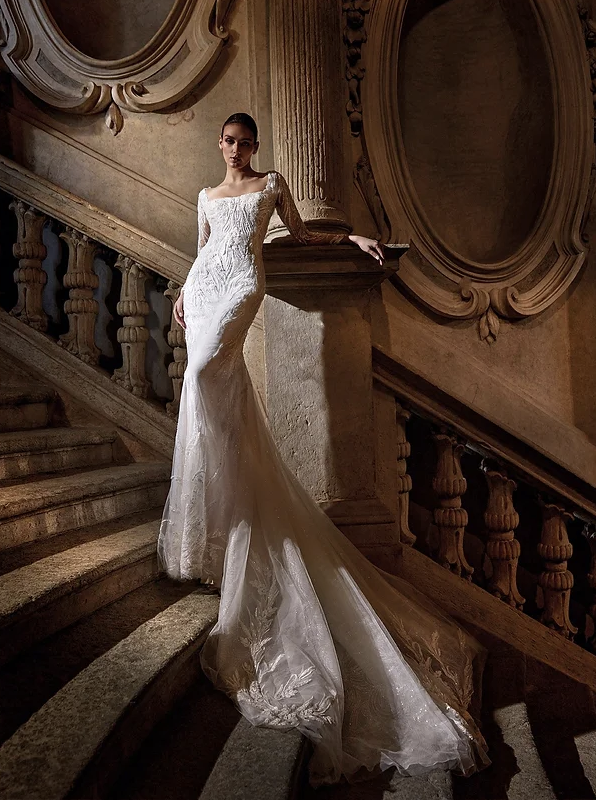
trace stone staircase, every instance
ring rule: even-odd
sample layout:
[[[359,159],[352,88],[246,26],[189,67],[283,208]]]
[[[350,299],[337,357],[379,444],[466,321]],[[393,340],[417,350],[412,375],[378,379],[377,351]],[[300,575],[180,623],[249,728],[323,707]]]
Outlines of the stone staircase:
[[[170,797],[209,800],[493,800],[553,799],[584,800],[596,797],[596,714],[592,690],[479,630],[471,630],[489,649],[482,708],[484,727],[494,764],[478,776],[464,780],[439,771],[423,778],[404,778],[389,772],[367,783],[310,789],[305,778],[309,747],[300,735],[250,727],[225,696],[213,689],[200,673],[199,650],[217,615],[218,599],[209,589],[193,584],[177,584],[157,576],[155,548],[159,519],[168,484],[169,465],[146,457],[135,461],[117,428],[73,414],[76,424],[69,428],[64,397],[22,374],[0,388],[0,775],[0,800],[45,800],[96,797],[118,800],[163,800]]]
[[[43,770],[46,783],[38,783],[40,773],[25,768],[17,781],[9,766],[16,751],[19,760],[48,749],[30,728],[41,724],[41,736],[56,735],[61,724],[66,738],[77,731],[72,744],[84,759],[84,742],[94,751],[98,743],[91,722],[103,720],[111,731],[110,709],[117,718],[137,702],[136,694],[148,695],[148,686],[155,677],[157,694],[165,673],[172,678],[192,656],[191,642],[198,643],[216,619],[218,599],[191,586],[176,586],[158,579],[155,548],[160,516],[169,484],[169,464],[158,461],[135,462],[122,445],[118,430],[99,424],[64,427],[61,399],[54,390],[19,374],[0,387],[0,687],[0,741],[8,741],[2,755],[2,797],[59,796],[61,789],[51,785],[51,770]],[[66,749],[57,768],[62,781],[71,779],[73,764],[65,768]],[[79,701],[89,704],[84,719],[79,717],[76,727],[66,711],[81,714]],[[177,648],[184,656],[177,660],[173,632],[181,633]],[[154,712],[159,716],[159,705],[153,696]],[[123,680],[118,677],[115,664],[120,664]],[[110,690],[119,694],[116,702],[110,696]],[[181,692],[188,685],[178,680]],[[24,740],[28,743],[24,750],[18,744]],[[4,376],[11,370],[3,364]],[[165,645],[159,650],[160,635]]]

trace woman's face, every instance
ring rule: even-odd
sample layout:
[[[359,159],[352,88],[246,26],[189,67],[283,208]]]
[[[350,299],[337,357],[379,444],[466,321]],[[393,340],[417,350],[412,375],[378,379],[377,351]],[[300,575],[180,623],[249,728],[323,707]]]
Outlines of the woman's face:
[[[252,156],[258,149],[259,143],[255,142],[253,133],[246,127],[239,123],[231,123],[225,127],[219,141],[219,145],[226,163],[230,168],[241,169],[249,164]]]

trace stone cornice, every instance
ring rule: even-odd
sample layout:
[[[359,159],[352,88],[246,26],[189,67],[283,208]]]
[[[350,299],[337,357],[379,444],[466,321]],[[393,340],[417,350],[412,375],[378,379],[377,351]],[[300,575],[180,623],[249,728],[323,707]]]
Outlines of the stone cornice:
[[[305,246],[290,242],[282,243],[275,241],[264,246],[264,255],[268,292],[288,288],[297,289],[318,287],[355,288],[369,289],[385,280],[397,271],[400,256],[409,248],[404,243],[385,248],[386,258],[385,265],[381,268],[371,256],[361,251],[354,245]]]
[[[124,124],[122,109],[131,112],[151,112],[170,107],[185,96],[209,74],[229,34],[224,21],[232,0],[175,0],[165,20],[148,42],[135,53],[114,60],[92,57],[84,53],[68,41],[43,0],[0,0],[0,48],[5,65],[20,83],[41,100],[53,108],[73,114],[93,114],[105,111],[106,127],[116,136]]]

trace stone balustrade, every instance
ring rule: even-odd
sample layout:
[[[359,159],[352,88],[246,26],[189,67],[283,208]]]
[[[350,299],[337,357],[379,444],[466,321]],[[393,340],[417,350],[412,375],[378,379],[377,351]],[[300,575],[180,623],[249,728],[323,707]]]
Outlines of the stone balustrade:
[[[379,391],[393,393],[396,408],[397,444],[395,448],[398,508],[410,508],[410,519],[400,511],[396,520],[400,544],[418,549],[461,578],[475,583],[511,607],[529,614],[557,633],[596,653],[596,502],[590,490],[581,496],[572,487],[541,471],[538,453],[535,466],[501,443],[509,438],[502,432],[490,441],[467,413],[461,406],[459,419],[432,396],[432,387],[409,386],[405,371],[380,348],[375,348],[372,371]]]
[[[8,206],[16,215],[16,240],[13,244],[13,255],[19,261],[13,275],[17,293],[16,303],[7,309],[10,314],[33,328],[54,336],[58,345],[85,363],[110,372],[112,380],[137,397],[146,398],[162,406],[168,416],[176,417],[186,360],[185,331],[174,321],[172,309],[181,287],[173,281],[168,282],[129,256],[118,253],[85,233],[51,218],[22,200],[15,198]],[[169,386],[164,390],[164,380],[150,380],[151,365],[147,356],[147,344],[150,338],[148,317],[156,315],[152,323],[154,332],[164,341],[159,353],[162,360],[162,377],[169,376]],[[55,280],[48,284],[48,272],[41,266],[48,255],[47,242],[52,238],[58,254]],[[169,330],[162,332],[158,311],[163,321],[163,304],[167,302]],[[47,306],[58,307],[59,323],[50,325]],[[119,282],[120,290],[118,301],[109,308],[105,304]],[[104,348],[114,353],[101,364],[100,338],[104,339]],[[100,275],[96,272],[98,254],[101,258],[104,286],[100,288]],[[62,241],[66,244],[67,252],[60,253]],[[153,292],[147,290],[148,281],[152,284]],[[109,325],[115,316],[117,325]],[[148,301],[153,295],[154,307]],[[104,325],[98,325],[100,315]]]

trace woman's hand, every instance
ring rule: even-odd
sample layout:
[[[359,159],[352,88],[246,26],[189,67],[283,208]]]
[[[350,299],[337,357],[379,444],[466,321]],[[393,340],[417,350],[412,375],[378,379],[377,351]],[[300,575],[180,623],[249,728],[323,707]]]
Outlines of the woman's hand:
[[[177,323],[184,329],[186,329],[186,325],[184,319],[184,314],[183,291],[182,289],[173,307],[174,317]]]
[[[384,254],[382,249],[382,245],[378,242],[378,240],[351,234],[348,238],[362,250],[367,253],[368,253],[378,260],[380,265],[382,265],[384,261]]]

